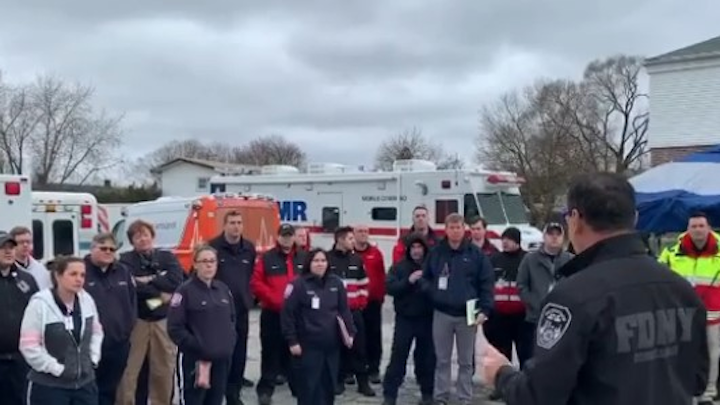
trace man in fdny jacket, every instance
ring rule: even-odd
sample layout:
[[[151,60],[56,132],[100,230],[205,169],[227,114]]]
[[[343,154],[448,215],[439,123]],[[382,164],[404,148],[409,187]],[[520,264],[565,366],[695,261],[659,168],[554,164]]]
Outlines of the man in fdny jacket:
[[[406,257],[392,266],[386,281],[388,294],[392,296],[395,309],[395,327],[390,360],[385,373],[383,384],[384,405],[396,405],[398,391],[405,378],[407,362],[411,347],[415,342],[414,357],[415,374],[422,396],[420,405],[431,405],[433,401],[433,384],[435,365],[435,355],[432,337],[433,310],[431,302],[422,290],[419,282],[422,277],[424,260],[428,252],[427,244],[422,235],[411,235],[407,238]]]
[[[232,363],[228,376],[226,399],[228,405],[241,405],[240,392],[243,384],[247,353],[247,345],[249,325],[249,310],[255,305],[250,289],[250,282],[256,257],[256,248],[252,242],[243,237],[243,218],[241,212],[233,210],[226,213],[223,219],[223,233],[208,243],[217,251],[218,263],[216,278],[221,281],[229,287],[235,302],[236,326],[237,338],[233,354]]]
[[[451,376],[451,362],[454,343],[457,343],[457,359],[458,365],[457,396],[460,403],[469,403],[473,400],[472,385],[474,344],[477,326],[481,324],[489,317],[493,307],[494,274],[488,259],[476,246],[465,237],[465,222],[462,215],[454,213],[447,216],[445,223],[446,238],[431,250],[426,261],[422,281],[424,290],[429,291],[434,309],[433,326],[433,338],[435,346],[436,360],[434,387],[435,403],[446,404],[450,402]],[[475,311],[479,311],[475,318],[475,322],[468,325],[467,307],[469,301],[475,301]]]
[[[635,191],[623,174],[593,173],[579,176],[570,183],[567,199],[568,234],[578,255],[559,270],[563,278],[548,294],[539,318],[533,357],[522,371],[516,370],[507,358],[490,345],[482,349],[484,355],[479,360],[485,382],[495,385],[508,405],[547,405],[552,404],[609,405],[691,404],[694,396],[702,393],[706,386],[709,366],[706,327],[706,310],[690,283],[648,255],[646,247],[634,230],[636,219]]]
[[[260,316],[261,366],[261,378],[256,387],[259,405],[269,405],[274,391],[278,375],[290,376],[288,367],[290,362],[290,353],[287,348],[287,344],[281,332],[280,315],[284,302],[284,294],[289,283],[302,273],[307,252],[299,248],[296,243],[295,228],[289,224],[282,224],[278,231],[277,246],[264,253],[256,262],[251,281],[251,288],[253,293],[258,299],[262,308]],[[291,390],[294,384],[290,380]]]
[[[340,227],[335,232],[335,247],[328,253],[329,271],[342,279],[347,291],[348,304],[352,314],[355,327],[357,331],[352,348],[344,348],[341,357],[341,364],[338,383],[335,394],[340,395],[345,391],[345,376],[354,374],[358,383],[358,392],[366,396],[372,396],[376,395],[369,384],[366,350],[366,339],[363,312],[367,305],[368,299],[368,287],[369,281],[361,257],[354,252],[354,234],[352,227]]]
[[[137,301],[135,288],[130,271],[122,264],[116,261],[115,254],[117,248],[114,236],[110,233],[102,233],[95,236],[92,241],[90,254],[84,258],[86,268],[85,289],[94,299],[103,328],[104,336],[101,352],[101,359],[96,369],[96,382],[98,387],[99,405],[111,405],[115,404],[117,390],[126,367],[130,349],[130,339],[137,317]]]

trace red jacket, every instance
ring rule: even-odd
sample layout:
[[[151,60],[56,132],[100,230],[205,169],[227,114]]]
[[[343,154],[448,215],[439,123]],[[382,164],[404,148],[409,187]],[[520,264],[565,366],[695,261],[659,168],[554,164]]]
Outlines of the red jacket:
[[[393,264],[397,263],[405,259],[405,251],[407,242],[407,238],[414,233],[414,228],[411,227],[409,232],[400,237],[397,242],[393,249]],[[435,246],[441,239],[440,235],[437,234],[433,229],[429,228],[425,240],[429,249]]]
[[[385,286],[386,278],[386,274],[383,254],[375,245],[369,245],[366,249],[361,251],[356,249],[355,252],[362,258],[366,273],[369,279],[368,294],[368,301],[383,302],[386,293]]]
[[[276,246],[257,258],[252,276],[250,282],[250,287],[253,294],[260,302],[262,308],[277,312],[281,311],[284,301],[284,295],[288,284],[298,275],[302,273],[304,261],[307,253],[303,251],[299,251],[294,248],[290,253],[285,254],[280,247]]]

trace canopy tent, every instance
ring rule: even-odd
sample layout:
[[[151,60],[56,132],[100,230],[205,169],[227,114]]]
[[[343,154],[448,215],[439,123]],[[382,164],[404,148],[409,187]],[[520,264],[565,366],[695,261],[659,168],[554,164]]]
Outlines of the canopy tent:
[[[639,230],[656,233],[671,232],[679,232],[686,229],[689,214],[695,211],[701,211],[707,214],[713,227],[720,227],[720,144],[704,151],[692,154],[678,161],[660,165],[630,179],[631,184],[635,187],[639,217],[637,226]]]

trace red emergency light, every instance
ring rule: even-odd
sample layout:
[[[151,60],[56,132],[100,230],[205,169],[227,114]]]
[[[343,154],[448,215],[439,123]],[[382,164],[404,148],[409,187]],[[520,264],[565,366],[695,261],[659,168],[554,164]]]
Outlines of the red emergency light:
[[[13,196],[17,196],[21,194],[21,184],[18,182],[6,182],[4,187],[5,193],[6,195]]]
[[[487,182],[494,185],[499,184],[520,184],[524,183],[524,178],[512,175],[490,174],[486,179]]]
[[[80,225],[82,229],[90,229],[93,227],[93,223],[91,215],[92,215],[92,205],[82,205],[81,208],[81,223]]]

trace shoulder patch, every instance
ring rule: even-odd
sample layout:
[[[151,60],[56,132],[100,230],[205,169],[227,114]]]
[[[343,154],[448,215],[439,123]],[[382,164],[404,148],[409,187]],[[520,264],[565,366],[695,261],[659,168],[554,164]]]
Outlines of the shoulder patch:
[[[181,296],[183,295],[178,292],[174,292],[172,296],[170,302],[170,306],[173,307],[177,307],[181,304],[183,297]]]
[[[292,293],[294,289],[294,286],[290,283],[288,283],[284,291],[284,298],[287,299]]]
[[[563,337],[570,325],[572,318],[571,311],[567,307],[553,303],[549,303],[545,305],[539,318],[538,328],[536,336],[536,343],[538,347],[549,350],[555,346]]]

